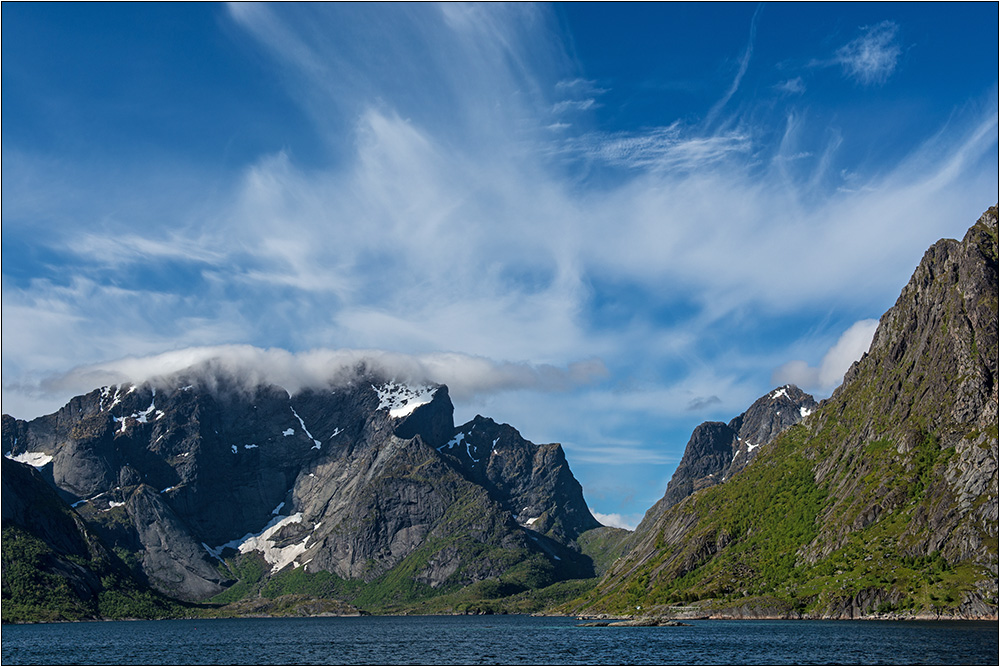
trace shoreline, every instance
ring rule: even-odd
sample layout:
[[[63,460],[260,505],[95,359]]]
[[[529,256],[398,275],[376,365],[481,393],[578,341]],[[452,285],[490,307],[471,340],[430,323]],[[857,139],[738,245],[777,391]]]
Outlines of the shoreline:
[[[627,615],[605,614],[569,614],[537,612],[528,614],[467,614],[463,613],[413,614],[397,613],[377,614],[373,613],[345,614],[285,615],[252,614],[227,616],[189,616],[174,618],[132,618],[120,619],[98,618],[87,619],[9,622],[0,620],[0,627],[11,626],[74,623],[130,622],[145,621],[206,621],[240,619],[293,619],[316,618],[373,618],[377,617],[396,618],[408,617],[483,616],[515,616],[565,618],[583,622],[593,622],[651,623],[655,621],[665,625],[683,621],[800,621],[804,622],[827,621],[898,622],[966,622],[979,623],[1000,621],[997,615],[977,617],[919,614],[906,615],[892,614],[880,614],[855,617],[813,616],[807,614],[799,616],[779,615],[741,615],[718,613],[683,615]]]

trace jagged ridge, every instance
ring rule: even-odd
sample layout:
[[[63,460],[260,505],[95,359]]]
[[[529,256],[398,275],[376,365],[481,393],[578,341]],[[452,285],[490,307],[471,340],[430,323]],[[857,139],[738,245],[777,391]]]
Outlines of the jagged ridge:
[[[127,555],[133,574],[158,590],[185,600],[226,599],[235,582],[246,579],[242,561],[258,560],[265,577],[287,577],[293,570],[368,583],[390,597],[413,600],[507,574],[543,585],[560,579],[593,576],[593,566],[572,541],[583,531],[599,525],[589,513],[559,445],[535,446],[508,426],[489,423],[489,428],[502,431],[493,473],[483,476],[446,446],[457,430],[446,386],[410,387],[361,368],[352,382],[291,394],[276,386],[249,387],[223,375],[196,373],[151,384],[106,387],[76,398],[56,414],[25,422],[3,416],[3,445],[6,456],[29,459],[107,544]],[[536,526],[515,520],[513,509],[525,505],[545,519]],[[504,474],[510,465],[522,472],[526,462],[530,475]],[[343,586],[361,600],[364,588]]]
[[[928,251],[892,309],[882,317],[870,350],[846,375],[844,383],[810,418],[780,435],[745,471],[722,484],[691,495],[664,511],[650,512],[634,537],[632,552],[618,561],[591,594],[565,610],[615,611],[656,609],[666,614],[848,618],[876,614],[904,616],[997,617],[997,340],[997,209],[993,207],[971,228],[962,242],[942,240]]]

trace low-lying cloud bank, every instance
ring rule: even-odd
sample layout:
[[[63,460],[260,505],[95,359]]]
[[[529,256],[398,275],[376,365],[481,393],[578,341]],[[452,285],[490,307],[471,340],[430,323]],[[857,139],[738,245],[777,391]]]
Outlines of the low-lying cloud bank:
[[[476,396],[514,390],[533,390],[545,392],[559,392],[596,383],[609,376],[603,361],[595,359],[572,363],[563,368],[550,365],[494,361],[486,358],[456,353],[413,355],[377,350],[339,349],[321,349],[298,353],[276,348],[264,349],[248,345],[224,345],[187,348],[150,356],[125,358],[103,363],[81,366],[66,373],[42,381],[39,388],[42,394],[69,396],[88,392],[98,387],[115,384],[148,382],[165,385],[178,376],[213,383],[216,378],[224,377],[249,388],[262,384],[277,384],[293,394],[302,390],[346,383],[356,378],[359,365],[403,382],[446,384],[455,400],[468,400]]]

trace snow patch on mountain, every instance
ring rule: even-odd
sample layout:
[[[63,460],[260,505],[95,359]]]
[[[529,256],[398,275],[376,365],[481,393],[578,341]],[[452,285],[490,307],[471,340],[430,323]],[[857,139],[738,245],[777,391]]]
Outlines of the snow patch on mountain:
[[[221,560],[221,554],[227,548],[231,548],[243,553],[258,551],[262,553],[266,561],[272,566],[271,573],[276,573],[286,566],[293,563],[296,558],[305,552],[307,543],[312,535],[307,535],[302,541],[281,547],[275,546],[275,541],[270,538],[276,534],[285,526],[295,523],[302,523],[303,514],[299,512],[289,516],[278,516],[273,519],[257,534],[249,533],[241,537],[214,548],[203,545],[210,554]]]
[[[321,444],[319,440],[315,439],[311,433],[306,426],[302,418],[297,413],[293,407],[291,410],[292,414],[296,417],[300,424],[304,432],[314,443],[313,449],[321,449]]]
[[[417,407],[432,402],[436,388],[429,386],[417,386],[413,387],[393,381],[389,381],[380,387],[372,385],[379,397],[380,401],[378,408],[380,410],[387,409],[391,417],[400,418],[411,414]]]
[[[133,412],[132,414],[119,417],[112,417],[113,421],[121,424],[118,433],[125,433],[128,425],[128,419],[132,419],[139,423],[145,424],[150,422],[150,416],[155,414],[155,420],[159,420],[165,416],[164,411],[156,409],[155,400],[156,393],[154,388],[152,392],[152,399],[150,404],[145,410]],[[119,392],[116,391],[114,401],[109,407],[109,409],[120,402]],[[131,393],[135,389],[134,387],[126,393]],[[103,398],[106,394],[104,393],[101,400],[103,404]]]
[[[43,452],[25,452],[15,455],[13,452],[9,452],[4,455],[9,459],[32,466],[32,467],[39,468],[43,467],[52,461],[53,457]]]
[[[444,448],[450,449],[461,444],[466,435],[464,432],[459,432],[455,437],[450,440],[444,445],[439,448],[439,451],[446,449]]]

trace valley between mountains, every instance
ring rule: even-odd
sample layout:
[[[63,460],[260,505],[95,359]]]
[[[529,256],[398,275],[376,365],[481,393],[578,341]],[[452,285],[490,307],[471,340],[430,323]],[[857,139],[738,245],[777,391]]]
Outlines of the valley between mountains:
[[[602,526],[592,515],[560,444],[532,444],[513,427],[482,416],[456,426],[447,387],[423,379],[401,378],[374,362],[361,364],[323,386],[290,393],[280,386],[247,381],[212,361],[171,376],[97,388],[50,415],[27,421],[2,415],[2,622],[252,615],[345,615],[367,613],[545,613],[750,618],[996,618],[998,605],[998,210],[993,206],[958,240],[942,240],[928,250],[894,306],[882,316],[870,349],[829,399],[819,402],[792,385],[774,388],[728,422],[706,422],[695,429],[671,482],[634,532]]]

